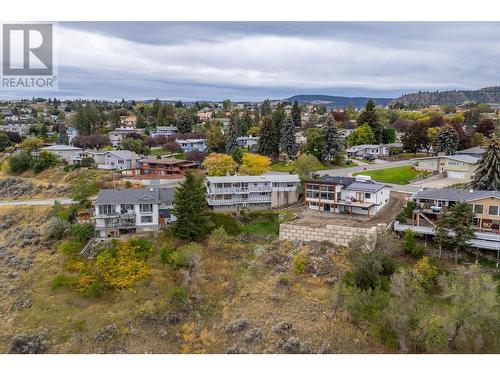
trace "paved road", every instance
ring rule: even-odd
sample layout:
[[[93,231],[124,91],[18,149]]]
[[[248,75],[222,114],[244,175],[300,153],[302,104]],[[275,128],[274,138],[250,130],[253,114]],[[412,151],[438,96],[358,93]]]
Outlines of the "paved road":
[[[31,200],[8,200],[0,201],[0,206],[42,206],[53,205],[56,201],[61,204],[65,205],[75,203],[74,201],[68,198],[56,198],[54,199]]]
[[[368,170],[375,170],[409,165],[413,164],[411,160],[404,160],[400,161],[391,162],[370,164],[366,165],[346,168],[342,168],[326,170],[317,171],[318,174],[325,174],[335,176],[349,176],[353,173],[358,172],[363,172],[365,168]],[[396,191],[406,193],[413,193],[421,189],[421,187],[412,185],[407,185],[389,184],[395,192]]]

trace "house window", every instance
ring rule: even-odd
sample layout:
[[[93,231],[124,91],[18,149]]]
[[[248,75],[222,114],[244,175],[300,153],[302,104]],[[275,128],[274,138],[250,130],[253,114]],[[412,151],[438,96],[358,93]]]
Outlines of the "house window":
[[[371,197],[371,193],[365,193],[365,199],[370,199]]]
[[[100,205],[99,208],[99,214],[104,215],[108,214],[112,214],[115,213],[115,206],[113,205]]]
[[[152,206],[152,204],[140,204],[140,212],[151,212],[153,211]]]
[[[479,214],[483,214],[483,205],[474,205],[474,213]]]
[[[121,207],[121,212],[124,213],[126,212],[134,209],[134,206],[131,204],[122,204]]]
[[[489,215],[498,215],[499,209],[499,207],[497,206],[489,206]]]
[[[152,223],[153,221],[153,217],[151,216],[141,216],[141,223]]]
[[[118,160],[118,164],[123,164],[124,162],[124,160]]]

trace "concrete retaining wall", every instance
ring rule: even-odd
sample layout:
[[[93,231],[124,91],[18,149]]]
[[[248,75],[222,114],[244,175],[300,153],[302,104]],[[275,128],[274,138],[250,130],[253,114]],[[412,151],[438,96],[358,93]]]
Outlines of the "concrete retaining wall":
[[[340,246],[347,246],[352,239],[360,236],[371,237],[376,235],[378,226],[374,226],[370,228],[366,228],[342,226],[327,225],[323,227],[312,227],[287,223],[280,224],[279,239],[282,240],[307,242],[316,241],[327,241]],[[386,224],[378,224],[381,228],[385,228]]]

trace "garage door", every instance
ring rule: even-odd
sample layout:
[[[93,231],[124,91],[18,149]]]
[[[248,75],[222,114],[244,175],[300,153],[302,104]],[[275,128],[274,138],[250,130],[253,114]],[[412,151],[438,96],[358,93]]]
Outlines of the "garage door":
[[[447,173],[447,177],[449,178],[458,179],[465,179],[465,172],[453,171],[448,171]]]

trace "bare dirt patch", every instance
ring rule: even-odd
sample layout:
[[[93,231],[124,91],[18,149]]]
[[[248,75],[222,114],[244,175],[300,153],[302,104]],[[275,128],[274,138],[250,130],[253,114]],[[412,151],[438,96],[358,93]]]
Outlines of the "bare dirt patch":
[[[406,194],[398,192],[391,192],[389,201],[385,207],[374,216],[368,217],[364,215],[355,215],[319,212],[303,208],[298,211],[298,218],[292,222],[295,224],[306,225],[313,227],[322,227],[326,225],[352,226],[363,227],[371,227],[383,223],[388,224],[394,219],[406,202],[409,196]]]

